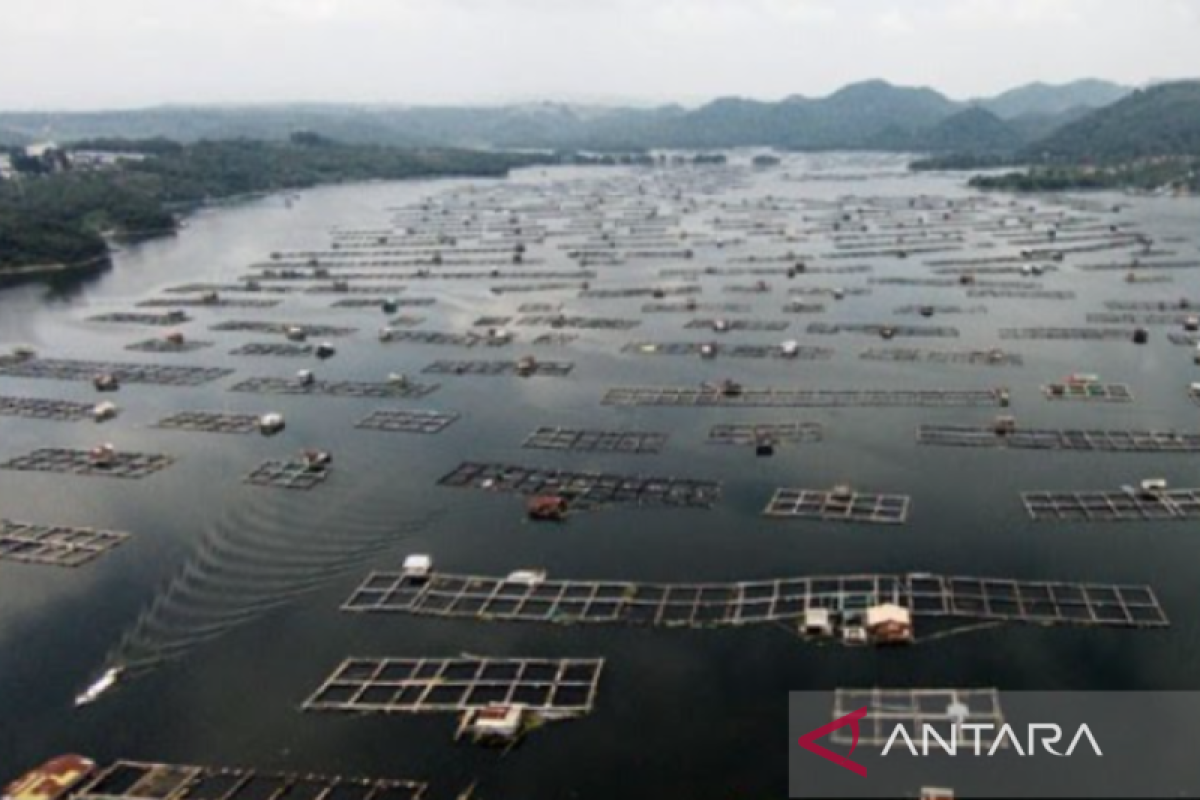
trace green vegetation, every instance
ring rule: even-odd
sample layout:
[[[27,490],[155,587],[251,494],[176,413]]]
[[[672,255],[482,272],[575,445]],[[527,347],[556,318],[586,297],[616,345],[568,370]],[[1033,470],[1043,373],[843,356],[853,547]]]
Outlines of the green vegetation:
[[[75,148],[146,154],[146,158],[95,171],[73,171],[63,154],[50,151],[40,159],[17,155],[12,164],[20,175],[14,180],[0,182],[0,272],[40,266],[70,266],[103,261],[107,254],[106,237],[135,238],[174,231],[177,212],[213,200],[331,183],[380,179],[389,180],[443,176],[502,176],[513,168],[547,161],[543,156],[440,149],[409,149],[339,144],[311,134],[298,134],[287,142],[226,141],[182,145],[162,140],[80,142]]]
[[[1082,166],[1068,165],[1035,167],[1023,172],[1014,172],[997,176],[976,176],[970,182],[971,186],[979,189],[1024,192],[1047,192],[1105,190],[1133,190],[1147,192],[1200,193],[1200,158],[1179,157],[1150,159],[1104,166]]]

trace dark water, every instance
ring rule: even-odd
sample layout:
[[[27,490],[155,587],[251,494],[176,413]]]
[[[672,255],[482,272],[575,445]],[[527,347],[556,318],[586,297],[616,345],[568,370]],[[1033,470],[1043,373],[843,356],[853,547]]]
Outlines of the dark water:
[[[607,385],[685,385],[728,376],[753,386],[828,388],[979,388],[1010,384],[1021,423],[1037,426],[1196,430],[1197,410],[1184,393],[1196,374],[1189,348],[1171,346],[1158,327],[1150,344],[1004,342],[1026,358],[1020,368],[884,364],[857,359],[859,351],[885,343],[859,336],[805,337],[802,328],[812,321],[886,321],[895,307],[924,301],[991,306],[988,315],[896,320],[959,327],[958,340],[898,340],[887,345],[954,350],[995,346],[997,327],[1078,324],[1106,300],[1200,297],[1197,272],[1177,270],[1174,283],[1127,286],[1120,273],[1064,270],[1042,279],[1045,288],[1077,290],[1075,302],[967,300],[960,291],[877,286],[872,297],[846,299],[822,316],[783,316],[784,280],[768,295],[724,295],[719,286],[755,278],[705,278],[702,302],[754,303],[756,317],[791,320],[789,333],[729,333],[730,341],[771,343],[785,337],[838,350],[825,363],[628,356],[617,352],[626,340],[706,341],[711,335],[681,329],[687,315],[648,315],[634,332],[585,331],[572,347],[538,352],[577,364],[570,379],[443,378],[440,392],[402,406],[457,411],[462,419],[439,436],[384,435],[351,426],[379,404],[369,400],[271,397],[227,392],[237,377],[195,389],[126,386],[116,398],[124,414],[104,427],[0,418],[0,459],[53,445],[82,447],[109,440],[122,448],[173,454],[179,463],[143,482],[0,472],[0,512],[7,518],[131,531],[131,542],[79,571],[0,563],[0,775],[14,774],[59,752],[77,751],[102,761],[126,758],[426,779],[442,797],[477,781],[486,798],[766,798],[786,795],[787,691],[870,686],[994,686],[1007,689],[1192,689],[1200,661],[1195,569],[1200,549],[1194,524],[1034,525],[1020,506],[1020,490],[1112,489],[1153,474],[1180,486],[1199,486],[1195,457],[917,448],[913,433],[921,422],[986,423],[996,409],[613,410],[598,403]],[[493,574],[534,566],[560,577],[666,581],[737,580],[812,574],[918,571],[1017,578],[1151,584],[1173,623],[1165,632],[1004,628],[889,652],[812,647],[778,628],[696,631],[538,626],[343,614],[337,608],[370,568],[393,568],[410,552],[430,552],[445,571]],[[151,356],[123,350],[160,330],[86,322],[101,310],[125,310],[164,287],[196,280],[233,280],[274,249],[326,248],[330,226],[385,227],[389,209],[465,186],[450,182],[329,188],[305,193],[290,210],[277,198],[196,216],[178,237],[128,249],[106,275],[55,287],[26,285],[0,293],[0,345],[31,344],[46,356],[234,366],[240,376],[293,374],[299,360],[226,356],[235,344],[270,336],[207,331],[219,319],[279,319],[357,326],[319,375],[377,381],[393,370],[415,373],[435,359],[515,357],[522,347],[494,351],[377,343],[378,309],[330,309],[331,296],[289,295],[278,309],[197,309],[185,331],[218,346],[187,355]],[[298,707],[338,662],[350,655],[453,656],[461,654],[608,658],[598,706],[590,718],[549,726],[503,757],[451,741],[455,719],[302,714]],[[715,511],[609,510],[546,527],[525,523],[516,497],[435,488],[436,479],[467,458],[722,480],[725,494]],[[768,521],[758,513],[777,486],[826,486],[844,479],[866,489],[914,496],[910,522],[895,529]],[[838,173],[859,170],[865,180],[784,181],[782,170],[755,175],[726,197],[966,196],[957,179],[880,174],[892,161],[836,160]],[[480,314],[514,314],[518,304],[551,299],[585,315],[638,318],[645,299],[582,301],[572,292],[494,297],[482,286],[452,281],[413,284],[406,295],[439,297],[422,328],[465,331]],[[539,424],[670,432],[661,456],[560,454],[521,450],[520,442]],[[782,449],[772,460],[703,442],[715,422],[783,419],[824,422],[826,442]],[[332,481],[309,494],[254,488],[240,480],[258,462],[309,446],[331,449],[338,459]],[[174,410],[284,412],[290,427],[274,439],[156,431],[150,424]],[[1119,218],[1159,237],[1188,237],[1167,247],[1194,260],[1200,208],[1193,200],[1098,198],[1098,204],[1131,203]],[[1048,403],[1037,387],[1076,370],[1132,385],[1137,401],[1129,405]],[[136,677],[92,707],[76,712],[71,698],[110,662],[136,666]],[[710,252],[690,263],[638,262],[603,273],[596,286],[654,284],[659,268],[719,264]],[[94,400],[90,385],[3,378],[3,394]],[[922,260],[864,259],[879,275],[928,275]],[[557,171],[520,174],[522,183],[627,173]],[[804,277],[812,285],[862,285],[870,275]],[[539,269],[567,268],[568,259],[547,247]],[[796,248],[826,253],[828,241]]]

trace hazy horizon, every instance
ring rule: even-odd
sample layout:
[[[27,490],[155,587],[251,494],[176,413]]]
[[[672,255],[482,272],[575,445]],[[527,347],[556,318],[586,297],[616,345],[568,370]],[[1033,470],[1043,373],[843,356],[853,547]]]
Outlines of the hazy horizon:
[[[0,110],[77,111],[174,105],[369,104],[425,106],[480,105],[549,101],[601,105],[696,105],[724,95],[776,101],[790,95],[823,96],[847,84],[879,78],[898,85],[929,87],[958,100],[986,97],[1032,82],[1059,84],[1090,77],[1133,86],[1200,75],[1194,42],[1200,39],[1200,3],[1189,0],[1148,0],[1140,5],[1112,0],[925,0],[919,4],[880,0],[475,0],[116,0],[101,4],[72,0],[9,0],[0,34],[0,71],[19,78],[0,84]]]

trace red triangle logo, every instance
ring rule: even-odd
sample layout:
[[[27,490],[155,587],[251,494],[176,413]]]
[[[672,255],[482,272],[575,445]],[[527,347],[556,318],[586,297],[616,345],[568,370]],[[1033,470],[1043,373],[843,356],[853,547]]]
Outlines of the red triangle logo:
[[[854,762],[815,743],[819,739],[824,737],[846,726],[850,726],[853,734],[853,742],[850,752],[851,756],[858,744],[860,732],[858,722],[868,715],[868,708],[865,707],[817,729],[801,737],[798,742],[801,747],[863,777],[867,777],[867,769],[863,766]]]

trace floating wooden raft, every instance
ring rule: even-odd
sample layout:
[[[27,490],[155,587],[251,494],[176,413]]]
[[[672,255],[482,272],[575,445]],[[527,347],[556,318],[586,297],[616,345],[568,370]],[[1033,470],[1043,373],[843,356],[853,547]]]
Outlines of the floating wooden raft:
[[[1188,346],[1192,347],[1200,345],[1200,334],[1194,333],[1171,332],[1167,334],[1167,339],[1173,344],[1179,346]]]
[[[956,338],[960,335],[958,329],[952,327],[870,324],[810,323],[805,331],[810,335],[835,335],[844,333],[866,335],[879,337],[889,330],[894,337],[909,338]]]
[[[567,328],[609,330],[626,330],[641,326],[641,320],[635,320],[608,318],[593,318],[574,316],[552,315],[530,315],[518,318],[515,324],[519,326],[545,326],[557,328]]]
[[[258,416],[246,414],[233,414],[213,412],[181,412],[160,420],[155,424],[156,428],[196,432],[233,434],[250,434],[259,430]]]
[[[697,356],[705,355],[704,347],[713,356],[719,356],[739,358],[774,358],[807,361],[822,361],[830,359],[834,353],[833,349],[818,347],[797,347],[794,351],[785,353],[779,345],[767,345],[679,342],[656,343],[652,342],[634,342],[623,346],[622,352],[644,355]]]
[[[1200,489],[1172,489],[1149,493],[1125,486],[1122,490],[1113,492],[1028,492],[1021,495],[1027,511],[1033,520],[1078,521],[1136,521],[1187,520],[1200,518]]]
[[[621,387],[608,390],[602,401],[603,405],[618,406],[689,407],[975,407],[1000,406],[1002,391],[993,389],[969,390],[810,390],[788,389],[743,389],[733,392],[716,387]]]
[[[285,334],[292,329],[297,329],[307,336],[316,337],[339,337],[348,336],[356,332],[357,328],[316,324],[305,324],[250,321],[229,321],[209,327],[211,331],[226,332],[247,332]]]
[[[194,340],[174,341],[163,338],[155,338],[127,345],[125,349],[130,351],[160,354],[188,353],[211,347],[214,342]]]
[[[421,384],[410,381],[400,382],[384,382],[334,381],[315,380],[310,383],[303,383],[294,379],[267,377],[249,378],[231,387],[230,391],[278,395],[354,397],[359,398],[421,398],[439,389],[439,384]]]
[[[561,311],[562,306],[560,304],[548,303],[523,303],[518,308],[518,312],[522,314],[553,314]]]
[[[590,713],[594,707],[604,659],[454,658],[450,659],[398,658],[351,658],[344,661],[303,705],[305,711],[335,711],[418,714],[435,713],[459,713],[485,708],[492,704],[519,705],[547,720],[571,718]]]
[[[1116,312],[1102,312],[1086,314],[1086,322],[1090,324],[1135,325],[1168,326],[1182,326],[1191,318],[1198,315],[1186,312],[1172,313],[1142,313]]]
[[[1158,301],[1148,300],[1110,300],[1104,302],[1104,307],[1111,311],[1169,311],[1173,310],[1186,311],[1200,308],[1200,299],[1178,298],[1180,299]]]
[[[1137,261],[1131,262],[1127,261],[1098,264],[1081,264],[1075,265],[1076,268],[1085,271],[1108,271],[1171,270],[1196,269],[1200,268],[1200,261],[1188,260],[1178,261]]]
[[[835,491],[785,488],[777,490],[762,513],[766,516],[779,518],[802,519],[812,519],[824,521],[870,524],[903,524],[907,519],[910,502],[909,496],[861,493],[854,491],[843,493]]]
[[[422,434],[437,434],[455,422],[460,416],[455,413],[447,413],[429,410],[381,409],[375,411],[355,424],[356,428],[389,432],[417,433]]]
[[[947,351],[934,351],[911,348],[874,348],[862,352],[859,356],[862,360],[911,363],[922,362],[936,364],[970,365],[975,366],[1023,366],[1023,356],[999,350]]]
[[[818,303],[790,302],[782,306],[783,313],[796,314],[821,314],[827,312],[827,305]]]
[[[499,463],[465,462],[438,481],[439,485],[455,488],[469,488],[526,495],[555,495],[569,497],[573,507],[585,508],[609,504],[660,505],[708,509],[720,498],[721,488],[718,482],[670,477],[655,477],[547,469]]]
[[[181,308],[185,307],[200,308],[270,308],[278,306],[282,301],[278,299],[224,298],[213,299],[201,298],[152,298],[137,303],[137,307],[154,308]]]
[[[939,315],[983,315],[989,313],[989,308],[984,306],[938,305],[904,305],[893,310],[893,314],[899,316],[915,316],[919,315],[926,316],[934,314]]]
[[[252,356],[295,357],[307,357],[315,354],[315,345],[284,342],[250,342],[242,345],[231,351],[231,355]]]
[[[1090,341],[1131,341],[1134,333],[1133,329],[1111,328],[1095,328],[1043,327],[1041,328],[1004,328],[999,330],[999,338],[1003,340]]]
[[[481,316],[471,324],[475,327],[483,327],[502,328],[510,325],[513,321],[513,317],[509,316]]]
[[[1133,394],[1128,384],[1072,383],[1050,384],[1042,386],[1043,395],[1049,400],[1065,400],[1128,403],[1133,401]]]
[[[1062,429],[1033,429],[1019,428],[1005,434],[997,433],[994,428],[951,425],[923,425],[918,428],[917,442],[924,445],[970,447],[1143,453],[1200,452],[1200,434],[1158,431],[1084,430]]]
[[[250,293],[279,294],[288,294],[296,291],[294,287],[278,286],[264,287],[239,283],[204,283],[189,283],[166,288],[163,292],[171,294],[186,294],[202,292],[227,292]]]
[[[669,438],[667,434],[642,432],[590,430],[550,427],[540,427],[527,437],[521,447],[535,449],[586,452],[614,452],[630,454],[657,454],[664,448]]]
[[[195,386],[214,381],[232,374],[233,369],[149,364],[120,363],[97,361],[34,358],[7,363],[0,362],[0,376],[19,378],[64,380],[69,381],[92,381],[97,375],[106,374],[114,376],[121,383],[169,386]]]
[[[58,400],[24,397],[0,396],[0,416],[18,417],[54,421],[79,421],[92,418],[94,404]]]
[[[867,715],[859,720],[857,729],[853,731],[846,727],[834,731],[830,738],[834,743],[845,746],[856,744],[871,747],[886,747],[897,726],[902,726],[914,742],[919,742],[926,725],[932,728],[949,744],[955,734],[964,747],[973,745],[977,734],[980,748],[992,748],[1005,721],[997,689],[875,689],[836,689],[832,716],[836,720],[866,707]],[[969,735],[962,732],[961,725],[989,726]],[[1001,740],[1001,747],[1008,747],[1007,740]]]
[[[790,327],[790,323],[786,321],[766,320],[753,320],[739,319],[733,320],[695,319],[690,321],[685,325],[685,329],[704,329],[717,331],[718,323],[724,322],[728,331],[783,331]]]
[[[131,536],[127,533],[79,527],[41,525],[0,519],[0,560],[6,560],[67,567],[78,567],[95,559],[121,544]]]
[[[308,491],[325,482],[332,472],[331,464],[311,465],[302,459],[294,460],[269,460],[259,465],[245,478],[245,482],[255,485],[283,489]]]
[[[632,624],[698,628],[793,623],[803,619],[808,610],[820,608],[838,612],[860,612],[881,604],[897,604],[918,617],[1035,624],[1153,628],[1170,625],[1150,586],[1025,581],[923,574],[819,576],[745,582],[683,584],[564,580],[509,580],[505,578],[435,572],[425,580],[395,572],[373,572],[342,606],[343,611],[406,613],[415,615],[542,623]]]
[[[31,472],[44,472],[90,476],[103,476],[127,479],[141,479],[161,470],[173,463],[174,459],[167,455],[124,452],[116,452],[107,463],[96,462],[89,451],[60,448],[43,448],[13,459],[0,465],[0,469]]]
[[[148,800],[277,800],[284,798],[319,800],[424,800],[427,789],[426,783],[404,780],[384,780],[301,773],[260,772],[251,770],[123,761],[119,761],[96,773],[68,795],[69,800]]]
[[[190,317],[182,313],[166,313],[162,314],[129,312],[112,312],[88,317],[89,322],[147,325],[156,326],[168,326],[179,325],[190,321]]]
[[[718,424],[710,429],[707,441],[712,444],[753,445],[765,439],[775,443],[815,443],[823,440],[824,428],[820,423],[791,422],[789,423],[752,423]]]
[[[544,377],[564,377],[570,374],[574,367],[573,362],[543,361],[539,360],[526,367],[518,361],[459,361],[441,360],[431,364],[421,371],[428,374],[463,376],[501,376],[514,375]]]

